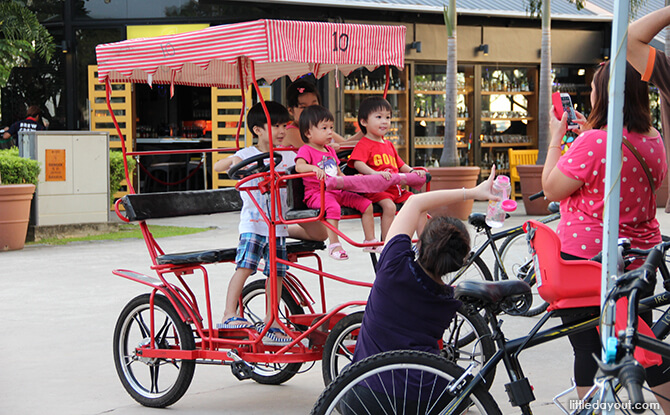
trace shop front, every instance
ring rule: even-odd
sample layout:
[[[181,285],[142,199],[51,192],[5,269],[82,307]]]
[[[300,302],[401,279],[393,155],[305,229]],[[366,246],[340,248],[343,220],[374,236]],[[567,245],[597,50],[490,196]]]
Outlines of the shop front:
[[[483,176],[494,163],[502,174],[509,174],[508,149],[538,149],[538,94],[541,33],[538,22],[525,18],[522,25],[510,25],[507,18],[460,18],[458,29],[458,152],[460,165],[481,167]],[[171,89],[169,85],[114,85],[112,102],[128,146],[135,151],[161,152],[185,149],[192,151],[185,155],[152,154],[139,157],[138,184],[140,191],[160,191],[176,189],[213,188],[234,185],[224,174],[212,174],[211,165],[231,153],[214,153],[211,149],[234,148],[240,113],[245,112],[258,99],[248,92],[243,109],[240,91],[214,88],[182,87]],[[446,59],[446,32],[443,24],[388,21],[350,20],[355,23],[401,24],[407,26],[407,48],[405,69],[392,69],[388,99],[394,110],[391,129],[387,138],[395,144],[401,157],[414,166],[436,167],[443,149],[445,122],[444,114]],[[605,22],[597,19],[591,22],[558,22],[552,30],[552,54],[554,89],[571,93],[578,110],[589,113],[588,90],[594,67],[605,58],[602,47],[609,42]],[[361,100],[368,96],[382,94],[385,77],[383,68],[372,71],[360,69],[348,74],[329,75],[317,81],[326,106],[336,115],[336,129],[344,136],[354,135],[358,129],[356,116]],[[89,70],[90,129],[110,131],[110,147],[120,147],[120,140],[112,125],[102,94],[105,90],[97,82],[93,64]],[[285,103],[284,90],[290,79],[281,79],[265,87],[265,97]],[[240,128],[240,147],[253,144],[242,121]]]

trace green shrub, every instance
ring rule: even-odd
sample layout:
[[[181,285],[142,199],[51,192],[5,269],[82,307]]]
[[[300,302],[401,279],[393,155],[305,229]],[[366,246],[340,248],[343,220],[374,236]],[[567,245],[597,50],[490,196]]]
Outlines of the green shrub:
[[[121,186],[121,182],[125,179],[125,176],[122,152],[117,150],[110,150],[109,158],[110,170],[110,199],[113,199],[114,194],[118,192]],[[128,155],[126,158],[128,164],[129,174],[131,177],[136,165],[135,159]]]
[[[14,147],[9,149],[0,150],[0,184],[37,184],[40,171],[40,165],[36,160],[20,157],[18,152],[18,148]]]

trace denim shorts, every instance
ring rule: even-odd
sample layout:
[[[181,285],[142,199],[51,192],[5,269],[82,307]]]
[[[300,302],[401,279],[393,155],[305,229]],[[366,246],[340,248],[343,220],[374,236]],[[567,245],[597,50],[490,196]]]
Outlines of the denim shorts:
[[[265,266],[263,272],[266,276],[269,276],[270,270],[268,257],[269,249],[268,237],[253,233],[242,233],[239,238],[239,242],[236,255],[236,268],[245,268],[253,270],[252,276],[256,271],[262,258],[265,262]],[[277,258],[287,260],[287,255],[285,237],[276,237],[276,244]],[[288,268],[288,265],[277,263],[277,277],[284,277]]]

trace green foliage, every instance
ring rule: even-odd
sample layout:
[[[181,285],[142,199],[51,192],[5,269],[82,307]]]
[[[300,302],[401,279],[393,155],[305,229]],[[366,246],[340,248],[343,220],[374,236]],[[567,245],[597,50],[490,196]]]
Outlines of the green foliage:
[[[55,49],[53,38],[46,28],[40,24],[35,14],[29,9],[19,2],[3,0],[0,4],[0,32],[3,34],[6,41],[25,41],[33,50],[37,55],[48,61],[54,53]]]
[[[51,60],[55,50],[54,39],[47,29],[40,23],[35,13],[28,8],[21,2],[13,0],[0,0],[0,86],[5,87],[12,68],[30,66],[32,59],[38,57],[46,61]]]
[[[122,152],[117,150],[110,150],[109,158],[110,172],[110,197],[111,197],[120,190],[121,183],[125,178],[123,158]],[[130,156],[126,156],[126,160],[128,165],[129,173],[130,175],[135,168],[136,164],[134,159]]]
[[[0,150],[0,184],[33,184],[37,185],[40,168],[39,163],[35,160],[20,157],[18,153],[18,148],[14,147],[10,149]]]

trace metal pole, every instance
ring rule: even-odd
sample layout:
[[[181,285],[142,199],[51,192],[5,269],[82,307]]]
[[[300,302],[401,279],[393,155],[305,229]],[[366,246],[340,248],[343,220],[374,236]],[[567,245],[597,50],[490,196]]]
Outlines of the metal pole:
[[[619,233],[620,173],[622,162],[622,140],[624,95],[626,68],[626,48],[629,2],[624,0],[615,0],[611,45],[613,59],[610,63],[610,72],[608,114],[608,119],[605,186],[604,228],[603,237],[603,261],[601,289],[601,311],[603,318],[603,325],[601,329],[602,342],[605,346],[609,337],[614,336],[614,307],[608,307],[605,314],[605,296],[613,284],[613,279],[617,274],[617,242]],[[614,402],[614,396],[609,384],[605,384],[605,402]],[[613,408],[602,412],[606,414],[614,414]],[[602,360],[606,359],[606,351],[603,349]]]

